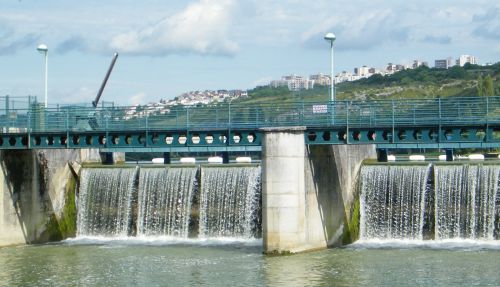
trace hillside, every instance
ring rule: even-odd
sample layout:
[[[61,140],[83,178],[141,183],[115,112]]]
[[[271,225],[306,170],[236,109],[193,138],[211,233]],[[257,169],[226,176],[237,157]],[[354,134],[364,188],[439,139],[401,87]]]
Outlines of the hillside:
[[[493,88],[496,95],[500,95],[500,62],[490,66],[466,65],[462,67],[455,66],[447,70],[423,67],[401,71],[388,76],[375,75],[368,78],[352,82],[347,82],[336,85],[336,100],[392,99],[423,98],[465,96],[477,96],[477,81],[480,74],[483,78],[489,74],[493,80]],[[316,85],[314,89],[291,92],[285,87],[276,88],[266,87],[258,87],[248,91],[249,98],[233,100],[234,103],[248,104],[305,101],[324,101],[329,99],[329,87]]]

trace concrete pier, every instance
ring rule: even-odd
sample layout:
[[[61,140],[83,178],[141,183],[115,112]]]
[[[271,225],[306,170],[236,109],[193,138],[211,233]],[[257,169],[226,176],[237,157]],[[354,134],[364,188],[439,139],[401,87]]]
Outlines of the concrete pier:
[[[63,216],[75,216],[68,214],[64,214],[66,208],[69,203],[67,190],[69,181],[73,177],[68,163],[72,161],[83,162],[100,162],[99,150],[65,150],[50,149],[46,150],[24,150],[0,151],[0,246],[44,242],[63,239],[65,232],[70,232],[61,220]]]
[[[265,252],[298,252],[304,250],[303,246],[306,242],[305,202],[304,163],[305,146],[304,141],[304,127],[285,129],[266,129],[263,141],[263,151],[262,166],[263,170],[262,191],[262,214],[263,218],[262,225]]]
[[[353,192],[354,183],[362,160],[376,157],[375,147],[371,145],[347,146],[332,146],[326,145],[306,146],[304,139],[304,128],[298,127],[291,128],[276,128],[264,129],[262,162],[263,174],[262,189],[263,199],[263,230],[264,252],[269,253],[292,253],[324,248],[341,244],[345,219],[349,218],[354,197]]]

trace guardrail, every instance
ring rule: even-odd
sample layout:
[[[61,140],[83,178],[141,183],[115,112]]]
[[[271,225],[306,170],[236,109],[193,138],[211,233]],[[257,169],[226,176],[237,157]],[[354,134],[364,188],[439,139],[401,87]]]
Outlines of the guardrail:
[[[179,107],[160,106],[156,107],[115,107],[99,108],[79,107],[47,108],[37,105],[29,109],[0,109],[0,132],[7,133],[85,131],[189,130],[220,129],[254,129],[264,127],[287,126],[305,126],[309,128],[342,127],[358,128],[385,127],[395,128],[409,126],[449,125],[460,126],[500,124],[500,97],[462,97],[460,98],[446,98],[403,100],[344,101],[328,102],[299,102],[276,104],[245,105],[237,104],[221,104],[196,107],[189,106]]]

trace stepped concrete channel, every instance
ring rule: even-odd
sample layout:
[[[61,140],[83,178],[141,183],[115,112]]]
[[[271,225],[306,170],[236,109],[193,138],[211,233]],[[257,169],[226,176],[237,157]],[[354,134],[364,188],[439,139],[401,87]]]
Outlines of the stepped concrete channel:
[[[304,127],[285,127],[264,129],[262,156],[262,233],[264,245],[264,252],[273,254],[292,253],[325,248],[341,244],[345,231],[346,218],[350,218],[353,206],[355,181],[363,159],[376,158],[375,145],[306,145],[304,137]],[[75,236],[76,218],[75,211],[67,207],[75,204],[74,186],[78,178],[78,166],[85,163],[105,162],[107,158],[96,149],[68,150],[41,150],[16,150],[0,151],[0,246],[49,242]],[[114,154],[115,161],[123,160],[123,154]]]

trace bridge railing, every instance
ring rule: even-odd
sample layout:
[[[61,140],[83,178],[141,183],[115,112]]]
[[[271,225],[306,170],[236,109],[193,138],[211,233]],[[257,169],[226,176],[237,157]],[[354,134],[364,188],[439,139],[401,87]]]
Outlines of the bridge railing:
[[[253,129],[262,127],[289,126],[326,127],[330,126],[343,127],[388,127],[442,125],[461,125],[500,124],[500,97],[462,97],[460,98],[442,98],[407,100],[342,101],[330,102],[300,102],[250,105],[236,104],[222,104],[197,107],[162,107],[158,109],[143,109],[135,107],[109,107],[96,109],[89,107],[66,107],[54,109],[37,105],[27,109],[11,109],[7,112],[0,109],[0,132],[5,133],[85,131],[195,130],[212,129]]]

